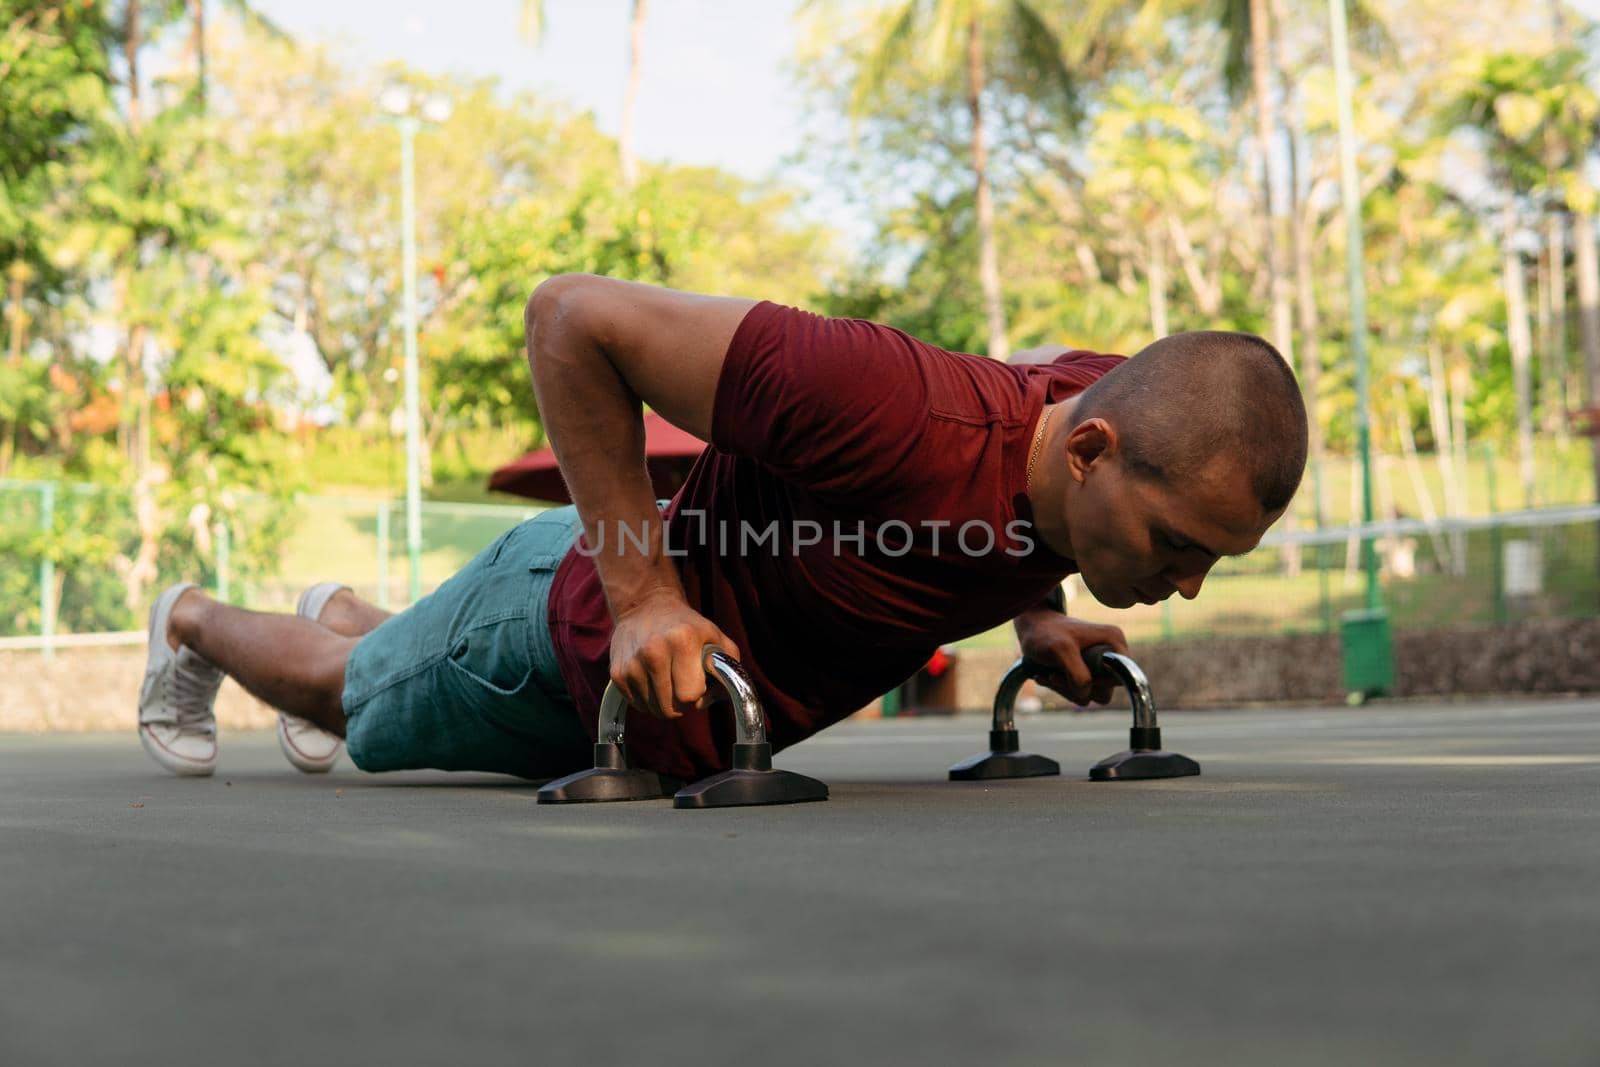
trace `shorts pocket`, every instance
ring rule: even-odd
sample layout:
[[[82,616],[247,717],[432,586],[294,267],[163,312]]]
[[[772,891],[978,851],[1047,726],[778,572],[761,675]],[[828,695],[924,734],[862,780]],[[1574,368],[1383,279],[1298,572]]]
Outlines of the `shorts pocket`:
[[[576,542],[576,538],[581,531],[581,525],[550,522],[530,536],[524,550],[523,561],[529,571],[534,573],[554,571]]]
[[[461,757],[458,766],[505,769],[513,759],[516,773],[531,777],[552,777],[587,765],[589,740],[569,702],[546,693],[528,651],[529,619],[519,615],[471,630],[457,638],[445,659],[443,691],[452,713],[463,722],[475,720],[478,725],[461,731],[471,757]]]
[[[482,689],[485,694],[504,698],[516,696],[526,688],[533,673],[528,638],[528,623],[525,615],[517,615],[477,627],[458,636],[452,644],[446,660],[464,683]]]
[[[581,527],[575,508],[570,505],[545,512],[514,527],[501,536],[492,548],[488,562],[492,566],[513,566],[531,571],[553,570],[571,547]]]

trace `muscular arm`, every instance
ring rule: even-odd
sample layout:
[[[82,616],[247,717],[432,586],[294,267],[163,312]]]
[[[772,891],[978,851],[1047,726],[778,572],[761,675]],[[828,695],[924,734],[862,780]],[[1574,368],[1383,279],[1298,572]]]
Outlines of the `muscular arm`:
[[[665,554],[663,527],[646,471],[641,400],[680,428],[709,441],[714,397],[725,353],[737,327],[755,301],[694,295],[593,276],[565,275],[546,280],[533,294],[526,307],[527,352],[541,418],[591,545],[604,544],[595,561],[616,627],[612,647],[611,676],[635,706],[671,718],[702,700],[706,688],[698,652],[710,640],[739,655],[726,636],[688,607],[675,567]],[[618,536],[622,525],[646,532],[644,552]]]

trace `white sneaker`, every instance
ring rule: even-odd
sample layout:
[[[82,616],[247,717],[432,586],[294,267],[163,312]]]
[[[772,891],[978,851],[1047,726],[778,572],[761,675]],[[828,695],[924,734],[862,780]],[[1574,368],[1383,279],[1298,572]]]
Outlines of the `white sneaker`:
[[[139,700],[139,737],[147,753],[170,772],[183,776],[210,776],[214,771],[217,752],[214,701],[225,674],[185,645],[174,650],[168,642],[168,626],[173,605],[193,583],[178,583],[162,593],[151,609],[149,624],[149,652]]]
[[[321,729],[303,718],[280,711],[277,732],[280,747],[291,764],[305,773],[326,773],[336,764],[345,747],[342,739]],[[317,621],[330,598],[346,586],[335,582],[324,582],[312,586],[304,591],[297,602],[296,615]]]

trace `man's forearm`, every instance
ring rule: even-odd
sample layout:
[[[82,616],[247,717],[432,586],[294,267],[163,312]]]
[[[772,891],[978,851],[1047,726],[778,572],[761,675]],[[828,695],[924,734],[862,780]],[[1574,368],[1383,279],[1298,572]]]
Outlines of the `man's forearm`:
[[[664,527],[646,469],[642,404],[609,357],[602,342],[572,306],[578,295],[557,291],[530,301],[527,318],[528,356],[543,425],[583,525],[614,618],[664,592],[683,598],[677,571],[665,553]]]

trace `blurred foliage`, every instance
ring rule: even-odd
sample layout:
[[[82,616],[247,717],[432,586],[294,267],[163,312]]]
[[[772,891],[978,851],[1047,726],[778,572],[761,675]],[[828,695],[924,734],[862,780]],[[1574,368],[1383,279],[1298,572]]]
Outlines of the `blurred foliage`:
[[[236,575],[269,572],[291,531],[289,499],[310,483],[397,487],[400,326],[399,136],[375,105],[385,85],[449,96],[454,113],[416,137],[422,392],[428,464],[452,494],[543,437],[522,355],[524,299],[546,275],[585,270],[687,289],[763,297],[886,321],[948,348],[979,351],[987,343],[970,122],[959,44],[975,18],[984,25],[985,116],[1008,339],[1019,347],[1048,341],[1132,354],[1148,342],[1159,311],[1173,328],[1269,329],[1259,149],[1239,81],[1249,4],[1195,0],[1057,5],[990,0],[805,3],[794,69],[809,114],[804,169],[825,179],[809,205],[795,189],[702,167],[648,164],[631,190],[618,179],[616,145],[586,113],[485,80],[351,66],[314,43],[291,40],[242,2],[213,5],[204,49],[195,50],[194,6],[172,0],[0,0],[0,478],[62,479],[105,486],[104,496],[64,495],[48,532],[25,491],[4,496],[0,550],[9,559],[57,558],[63,628],[127,627],[161,582],[214,575],[224,526]],[[1364,197],[1376,446],[1398,456],[1414,446],[1437,464],[1441,511],[1465,506],[1460,457],[1485,441],[1510,453],[1516,424],[1501,252],[1509,238],[1525,258],[1534,311],[1555,280],[1571,288],[1576,234],[1593,241],[1594,188],[1588,176],[1600,124],[1591,23],[1558,1],[1483,17],[1469,0],[1355,3],[1358,145]],[[1279,234],[1304,255],[1295,279],[1299,353],[1322,370],[1313,406],[1336,464],[1353,442],[1355,417],[1333,93],[1324,4],[1313,0],[1273,3],[1277,145],[1294,170]],[[1577,300],[1538,319],[1537,415],[1552,438],[1584,399]],[[0,573],[0,628],[28,629],[39,621],[32,565]],[[1552,265],[1545,233],[1569,234]],[[1558,439],[1545,454],[1578,457]]]
[[[0,548],[11,559],[58,560],[60,626],[95,629],[135,626],[142,604],[167,581],[213,577],[226,527],[231,573],[241,580],[273,568],[291,528],[289,503],[308,470],[332,472],[350,483],[393,485],[392,434],[400,401],[399,137],[375,103],[388,84],[450,97],[452,116],[417,135],[420,332],[427,459],[439,452],[451,478],[476,477],[542,437],[521,349],[526,295],[550,273],[590,271],[692,289],[744,292],[804,303],[822,288],[822,266],[833,254],[826,231],[795,220],[792,193],[705,168],[654,166],[630,192],[616,180],[616,148],[587,115],[480,80],[437,79],[403,68],[355,69],[285,35],[244,3],[219,4],[197,55],[193,5],[165,0],[0,0],[0,256],[6,311],[0,362],[0,478],[62,479],[106,487],[104,494],[64,494],[50,530],[17,504],[34,490],[6,491]],[[35,567],[8,568],[0,603],[4,627],[28,630],[40,621]],[[314,460],[327,422],[350,429],[335,464]],[[483,455],[485,433],[502,451]]]
[[[1527,266],[1530,308],[1547,224],[1571,235],[1555,254],[1568,292],[1575,239],[1593,239],[1594,202],[1586,172],[1600,124],[1590,20],[1558,1],[1488,19],[1468,0],[1353,3],[1358,161],[1363,188],[1375,444],[1382,450],[1465,450],[1468,441],[1512,442],[1516,419],[1500,256],[1508,201]],[[1052,342],[1133,354],[1151,340],[1159,277],[1170,330],[1220,328],[1271,334],[1259,175],[1261,156],[1240,75],[1248,66],[1249,5],[1240,0],[1148,0],[1135,4],[1041,10],[1059,43],[1077,106],[1063,109],[1059,81],[1026,76],[1020,63],[997,51],[985,102],[1010,337],[1017,348]],[[826,5],[813,0],[795,65],[813,116],[804,154],[830,174],[829,193],[865,233],[862,256],[836,280],[825,303],[831,312],[880,318],[948,347],[974,351],[983,343],[967,118],[958,73],[919,61],[908,40],[898,63],[885,61],[882,22],[951,5],[915,4]],[[1277,222],[1278,240],[1306,244],[1306,271],[1295,279],[1298,358],[1318,359],[1319,394],[1309,399],[1335,457],[1354,446],[1355,408],[1345,280],[1345,222],[1339,199],[1336,114],[1325,3],[1272,4],[1277,151],[1293,164],[1290,211]],[[1560,375],[1561,389],[1539,389],[1541,423],[1562,433],[1584,374],[1576,298],[1568,294],[1562,321],[1541,326],[1539,375]]]

